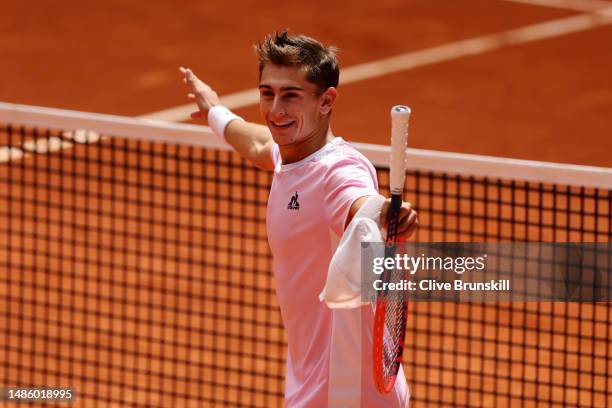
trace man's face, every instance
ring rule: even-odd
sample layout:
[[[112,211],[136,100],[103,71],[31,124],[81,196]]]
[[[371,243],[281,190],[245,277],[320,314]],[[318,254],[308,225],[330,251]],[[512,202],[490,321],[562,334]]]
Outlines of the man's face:
[[[307,80],[304,73],[298,68],[266,64],[262,70],[259,88],[260,92],[260,111],[276,143],[281,146],[299,142],[327,131],[328,122],[325,117],[332,107],[326,97],[327,92],[317,95],[318,87]]]

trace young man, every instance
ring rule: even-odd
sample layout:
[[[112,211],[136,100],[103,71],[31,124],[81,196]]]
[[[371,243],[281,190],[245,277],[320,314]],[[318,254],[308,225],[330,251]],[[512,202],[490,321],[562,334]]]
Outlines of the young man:
[[[288,350],[285,381],[285,404],[289,407],[405,407],[408,403],[409,393],[403,371],[399,373],[395,389],[383,396],[376,390],[372,372],[372,338],[373,312],[371,307],[343,310],[329,308],[317,298],[325,284],[330,261],[345,228],[369,197],[379,195],[375,170],[369,161],[340,138],[333,135],[330,125],[332,108],[337,96],[339,72],[335,49],[303,35],[290,36],[284,31],[267,37],[255,47],[259,60],[260,111],[267,126],[246,122],[222,106],[216,93],[188,69],[180,68],[190,92],[188,96],[197,103],[199,110],[191,115],[195,118],[207,115],[212,130],[232,145],[239,154],[259,168],[274,172],[267,210],[268,238],[273,257],[277,293],[288,338]],[[416,212],[405,202],[400,215],[399,234],[406,238],[412,235],[418,224]],[[385,224],[388,201],[382,207],[381,221]]]

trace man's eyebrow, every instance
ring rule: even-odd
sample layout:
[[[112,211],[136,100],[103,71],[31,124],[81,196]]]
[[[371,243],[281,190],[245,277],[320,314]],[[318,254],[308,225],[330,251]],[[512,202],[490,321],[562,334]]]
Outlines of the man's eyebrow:
[[[280,91],[305,91],[305,89],[299,86],[287,86],[286,87],[282,87],[281,86]],[[271,91],[272,87],[270,85],[266,84],[260,84],[259,87],[259,89],[270,89]]]

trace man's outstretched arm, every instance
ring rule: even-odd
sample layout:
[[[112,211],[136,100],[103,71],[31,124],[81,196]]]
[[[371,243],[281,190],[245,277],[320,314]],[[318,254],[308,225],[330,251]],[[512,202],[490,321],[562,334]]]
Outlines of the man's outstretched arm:
[[[273,144],[273,140],[269,129],[265,126],[241,120],[232,120],[224,129],[224,138],[242,157],[257,167],[264,170],[273,170],[274,166],[271,155],[271,148]],[[199,79],[191,70],[181,67],[180,70],[184,77],[183,81],[189,89],[188,98],[196,103],[198,107],[198,111],[192,113],[190,117],[195,118],[207,117],[210,109],[216,106],[222,106],[219,98],[216,92],[208,85]]]

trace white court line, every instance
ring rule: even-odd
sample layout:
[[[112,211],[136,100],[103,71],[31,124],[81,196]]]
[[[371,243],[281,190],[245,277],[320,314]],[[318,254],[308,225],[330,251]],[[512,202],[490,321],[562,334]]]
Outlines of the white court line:
[[[596,12],[610,7],[611,3],[603,0],[501,0],[503,1],[533,5],[547,7],[586,12]]]
[[[410,52],[380,60],[357,65],[342,69],[340,80],[341,85],[367,80],[420,67],[457,59],[466,56],[477,55],[507,47],[584,31],[612,23],[612,7],[608,2],[606,8],[598,8],[596,13],[578,15],[526,26],[497,33],[459,41],[418,51]],[[190,113],[196,109],[195,104],[192,103],[139,116],[143,118],[179,122],[190,120]],[[257,87],[247,90],[222,96],[220,101],[231,110],[257,104],[259,99]]]

